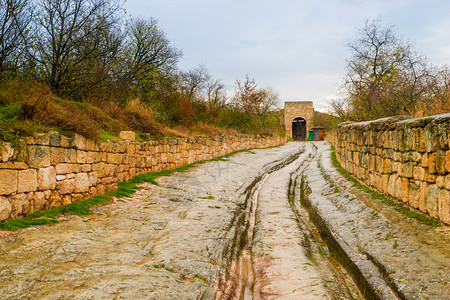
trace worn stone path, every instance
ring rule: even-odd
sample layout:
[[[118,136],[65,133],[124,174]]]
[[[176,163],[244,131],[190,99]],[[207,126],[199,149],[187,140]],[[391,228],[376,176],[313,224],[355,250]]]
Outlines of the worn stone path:
[[[374,201],[345,181],[332,167],[329,158],[329,143],[289,143],[283,147],[239,153],[224,161],[213,161],[198,165],[186,172],[158,179],[159,186],[146,184],[130,198],[116,199],[113,204],[95,208],[95,214],[87,217],[61,216],[64,221],[56,225],[36,227],[12,232],[0,232],[0,299],[362,299],[361,294],[374,299],[449,299],[449,243],[448,226],[434,228],[419,224]],[[334,256],[343,262],[355,280],[335,261]],[[330,249],[319,236],[320,231]],[[355,287],[358,282],[361,292]]]

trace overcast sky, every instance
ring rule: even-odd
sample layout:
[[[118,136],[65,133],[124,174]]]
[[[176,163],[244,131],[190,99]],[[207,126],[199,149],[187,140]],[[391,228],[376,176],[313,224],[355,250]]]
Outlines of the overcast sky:
[[[345,45],[365,25],[365,20],[381,19],[383,25],[395,25],[397,32],[415,44],[416,48],[424,53],[432,63],[440,65],[450,64],[450,1],[445,0],[246,0],[127,0],[125,4],[126,13],[133,17],[156,18],[160,27],[164,30],[173,45],[183,51],[183,56],[179,63],[179,68],[183,70],[191,69],[199,65],[204,65],[216,79],[220,79],[227,89],[233,91],[236,78],[242,79],[247,74],[265,87],[270,87],[279,92],[281,100],[313,100],[315,109],[323,111],[331,100],[342,97],[339,87],[342,83],[345,75],[345,62],[351,54]]]

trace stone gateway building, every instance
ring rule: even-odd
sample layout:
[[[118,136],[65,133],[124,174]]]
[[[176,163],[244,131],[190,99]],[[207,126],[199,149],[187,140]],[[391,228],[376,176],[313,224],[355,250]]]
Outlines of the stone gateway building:
[[[286,130],[286,135],[292,138],[296,141],[303,141],[308,139],[307,133],[313,126],[313,122],[314,110],[312,101],[286,101],[284,104],[284,114]]]

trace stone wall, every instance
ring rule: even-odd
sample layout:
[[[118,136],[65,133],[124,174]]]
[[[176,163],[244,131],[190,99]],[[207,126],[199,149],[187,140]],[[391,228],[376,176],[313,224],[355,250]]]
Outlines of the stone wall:
[[[300,117],[306,120],[306,129],[307,131],[311,129],[313,124],[314,110],[312,101],[286,101],[284,104],[284,114],[286,133],[287,136],[292,137],[292,121],[296,118]],[[305,137],[308,138],[308,136]]]
[[[333,139],[337,159],[342,167],[363,183],[390,197],[398,200],[406,206],[420,211],[449,225],[450,222],[450,114],[435,116],[417,119],[388,118],[368,122],[356,123],[343,123],[336,127]]]
[[[286,137],[274,136],[231,135],[223,136],[168,139],[162,141],[134,142],[134,132],[121,132],[121,139],[102,143],[89,140],[80,135],[76,134],[74,138],[67,137],[54,132],[44,134],[38,134],[21,142],[16,150],[10,143],[0,142],[0,221],[24,216],[30,213],[64,205],[79,201],[89,196],[100,194],[116,189],[118,182],[125,181],[138,174],[173,169],[203,160],[207,160],[239,150],[274,146],[286,142]]]

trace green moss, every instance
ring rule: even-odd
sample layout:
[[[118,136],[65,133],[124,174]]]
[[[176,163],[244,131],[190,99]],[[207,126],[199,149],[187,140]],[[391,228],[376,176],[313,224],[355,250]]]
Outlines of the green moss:
[[[103,131],[99,134],[101,141],[105,141],[114,140],[120,138],[117,136],[113,135],[106,131]]]

